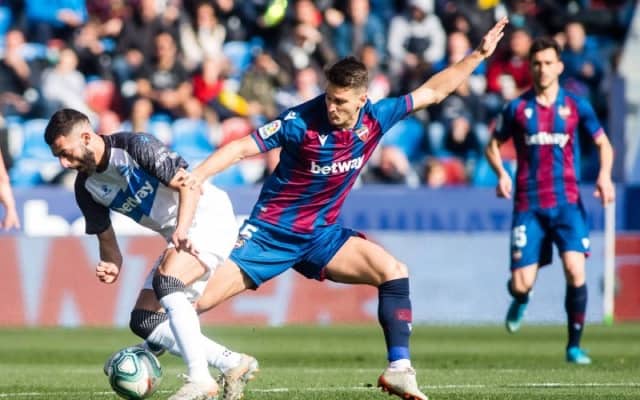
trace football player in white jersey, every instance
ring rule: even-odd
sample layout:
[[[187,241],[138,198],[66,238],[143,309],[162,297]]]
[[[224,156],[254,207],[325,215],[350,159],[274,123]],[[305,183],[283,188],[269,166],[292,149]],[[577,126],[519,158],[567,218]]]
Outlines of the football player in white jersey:
[[[148,276],[131,313],[130,327],[133,332],[144,339],[148,347],[165,349],[182,357],[188,368],[187,383],[169,399],[176,400],[207,399],[218,395],[219,387],[208,370],[209,365],[219,368],[224,376],[224,399],[237,399],[242,397],[245,384],[259,368],[255,358],[231,351],[201,334],[198,316],[192,304],[202,293],[211,274],[229,255],[237,236],[237,224],[230,200],[225,192],[207,183],[200,193],[184,187],[178,182],[188,166],[185,160],[170,150],[150,134],[125,132],[104,136],[95,133],[86,115],[72,109],[61,109],[52,116],[45,131],[45,140],[63,167],[79,171],[75,183],[75,196],[86,222],[86,233],[98,235],[100,259],[96,267],[96,276],[102,283],[111,284],[117,280],[123,261],[110,218],[110,210],[121,213],[163,236],[167,242],[167,247]],[[197,211],[192,223],[187,226],[182,225],[184,204],[195,205]]]

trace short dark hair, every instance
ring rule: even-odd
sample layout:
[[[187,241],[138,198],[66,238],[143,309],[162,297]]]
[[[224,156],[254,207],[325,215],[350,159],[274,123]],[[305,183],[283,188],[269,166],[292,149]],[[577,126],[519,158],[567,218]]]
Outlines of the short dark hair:
[[[88,117],[83,113],[73,109],[65,108],[67,109],[61,109],[55,112],[48,123],[44,135],[45,141],[50,147],[56,139],[61,136],[65,136],[69,134],[77,124],[84,123],[91,125]]]
[[[532,60],[535,54],[541,51],[548,49],[553,49],[556,53],[559,59],[561,55],[560,45],[552,38],[544,36],[546,37],[540,37],[535,39],[532,44],[530,48],[529,55],[529,60]]]
[[[366,66],[360,61],[353,56],[349,56],[338,61],[325,70],[325,76],[328,82],[338,87],[353,88],[366,88],[368,85],[368,72]]]

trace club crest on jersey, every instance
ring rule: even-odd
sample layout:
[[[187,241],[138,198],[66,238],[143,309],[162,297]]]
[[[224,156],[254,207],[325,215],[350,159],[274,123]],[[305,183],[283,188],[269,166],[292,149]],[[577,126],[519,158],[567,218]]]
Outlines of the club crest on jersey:
[[[263,126],[258,129],[258,132],[261,138],[265,140],[280,130],[282,124],[280,120],[275,120]]]
[[[361,141],[366,141],[368,137],[369,133],[369,130],[367,126],[362,126],[354,131]]]
[[[559,106],[558,109],[558,115],[563,119],[565,119],[571,115],[571,111],[569,107],[565,106]]]

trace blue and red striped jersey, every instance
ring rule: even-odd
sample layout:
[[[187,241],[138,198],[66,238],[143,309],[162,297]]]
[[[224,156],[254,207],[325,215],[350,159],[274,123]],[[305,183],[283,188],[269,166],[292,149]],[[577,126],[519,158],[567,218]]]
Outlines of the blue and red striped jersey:
[[[582,129],[594,140],[605,132],[588,101],[561,88],[555,102],[548,107],[537,103],[534,90],[530,90],[506,105],[496,125],[495,137],[502,141],[513,138],[517,156],[517,163],[515,201],[515,210],[520,211],[542,208],[550,208],[569,203],[577,203],[579,199],[578,183],[579,159],[580,155],[579,144],[579,133]]]
[[[287,110],[276,119],[257,129],[252,135],[262,152],[278,147],[282,148],[279,164],[263,185],[259,198],[250,217],[287,230],[303,234],[311,233],[315,228],[335,223],[345,199],[363,166],[370,157],[383,134],[394,124],[413,110],[411,95],[384,99],[374,104],[368,100],[360,111],[358,120],[353,129],[336,129],[329,124],[324,94],[307,102]]]

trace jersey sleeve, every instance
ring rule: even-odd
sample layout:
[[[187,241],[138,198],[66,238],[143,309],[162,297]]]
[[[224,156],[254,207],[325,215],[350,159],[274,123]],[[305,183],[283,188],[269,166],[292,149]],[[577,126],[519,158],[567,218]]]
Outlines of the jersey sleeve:
[[[576,98],[577,102],[578,111],[580,119],[580,128],[585,131],[594,139],[595,139],[602,134],[604,134],[604,130],[598,119],[596,114],[591,105],[586,99],[580,98]]]
[[[413,101],[411,95],[407,95],[400,97],[393,97],[382,99],[373,105],[374,114],[380,125],[383,134],[389,130],[394,124],[405,117],[411,112],[413,111]]]
[[[85,186],[87,175],[85,174],[79,173],[75,181],[74,189],[76,201],[85,219],[85,233],[90,234],[98,234],[103,232],[111,226],[110,213],[108,208],[96,202],[91,196]]]
[[[188,168],[188,163],[180,156],[176,153],[172,151],[159,140],[150,134],[143,133],[139,133],[131,136],[127,145],[127,151],[140,166],[152,175],[158,178],[166,187],[179,170]]]
[[[252,137],[257,144],[261,152],[265,152],[275,148],[284,146],[288,141],[297,141],[298,136],[305,131],[304,123],[297,112],[288,110],[278,118],[260,127],[251,134]]]
[[[511,137],[513,130],[513,123],[515,112],[516,104],[515,102],[511,102],[503,107],[503,109],[496,119],[495,127],[493,136],[497,139],[502,142],[507,141]]]

